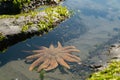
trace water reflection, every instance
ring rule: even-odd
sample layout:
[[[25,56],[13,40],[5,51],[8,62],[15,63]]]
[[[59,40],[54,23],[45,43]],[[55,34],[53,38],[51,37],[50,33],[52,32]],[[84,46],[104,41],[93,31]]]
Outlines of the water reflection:
[[[34,73],[35,75],[28,77],[32,72],[30,73],[27,71],[28,65],[30,64],[25,64],[23,59],[28,55],[30,55],[30,53],[25,53],[21,51],[24,50],[32,50],[37,48],[34,46],[44,46],[49,47],[50,44],[57,45],[58,40],[59,41],[64,45],[73,45],[82,51],[78,54],[74,53],[80,57],[84,65],[85,64],[102,63],[106,61],[108,59],[106,54],[101,52],[105,51],[105,47],[104,46],[108,45],[108,46],[113,43],[119,41],[120,37],[119,39],[120,33],[119,34],[120,27],[119,21],[120,22],[119,16],[120,18],[120,13],[119,0],[110,0],[112,1],[106,0],[67,0],[62,4],[68,7],[70,9],[74,11],[74,15],[68,20],[67,20],[59,25],[59,26],[52,31],[47,34],[40,37],[41,36],[36,36],[23,42],[21,42],[9,48],[5,53],[0,55],[0,61],[2,62],[0,66],[1,67],[0,70],[0,78],[6,79],[7,80],[7,78],[3,78],[4,75],[8,72],[4,69],[8,68],[9,70],[8,66],[6,68],[6,64],[7,65],[13,64],[10,62],[12,62],[15,64],[17,64],[16,62],[13,61],[21,60],[17,62],[20,63],[22,63],[24,65],[21,65],[19,64],[18,65],[19,69],[26,70],[24,71],[18,71],[25,75],[30,79],[36,79],[35,77],[37,76],[34,76],[39,74]],[[83,80],[87,77],[88,77],[92,70],[88,66],[82,65],[71,64],[72,69],[71,70],[67,70],[68,73],[63,75],[61,73],[58,69],[53,72],[47,73],[46,76],[45,80],[51,80],[49,79],[55,80],[79,80]],[[20,67],[22,66],[25,65],[27,68],[25,68]],[[15,77],[13,76],[9,76],[8,74],[8,78]],[[12,65],[13,69],[14,71],[14,67]],[[4,74],[2,73],[4,70]],[[16,76],[20,76],[18,75],[16,74]],[[54,75],[54,79],[53,78]]]
[[[104,11],[96,10],[88,8],[82,8],[84,9],[80,9],[82,13],[83,14],[87,16],[95,16],[96,18],[101,17],[106,18],[108,14],[108,12]]]

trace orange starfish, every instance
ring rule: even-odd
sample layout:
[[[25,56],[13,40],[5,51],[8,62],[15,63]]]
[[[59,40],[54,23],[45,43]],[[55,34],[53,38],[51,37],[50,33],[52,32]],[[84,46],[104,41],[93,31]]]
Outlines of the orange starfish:
[[[80,52],[80,50],[76,49],[75,46],[71,46],[63,47],[62,46],[60,42],[58,42],[58,47],[55,48],[52,44],[51,44],[49,48],[45,47],[41,47],[41,49],[39,50],[34,50],[31,52],[35,53],[37,53],[30,56],[26,57],[26,60],[29,60],[38,59],[34,61],[29,68],[30,71],[34,69],[34,68],[38,66],[38,67],[37,71],[40,72],[43,68],[46,72],[47,71],[51,70],[57,67],[58,65],[59,64],[69,69],[70,69],[70,67],[65,61],[71,62],[75,62],[80,63],[80,58],[74,55],[70,54],[72,52]]]

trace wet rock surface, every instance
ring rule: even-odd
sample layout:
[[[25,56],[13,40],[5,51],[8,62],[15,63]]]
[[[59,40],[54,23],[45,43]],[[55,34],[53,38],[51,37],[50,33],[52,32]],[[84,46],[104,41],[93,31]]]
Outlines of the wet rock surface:
[[[41,21],[45,15],[46,16],[48,15],[44,12],[39,12],[41,13],[37,13],[36,16],[32,17],[32,15],[28,15],[27,17],[23,16],[21,16],[18,18],[6,18],[0,19],[0,31],[4,36],[16,34],[21,33],[22,29],[23,26],[30,22],[37,23],[33,25],[37,25],[37,24],[41,18]],[[32,30],[36,31],[39,29],[34,30],[36,29],[32,29],[30,27],[28,31],[31,32]]]

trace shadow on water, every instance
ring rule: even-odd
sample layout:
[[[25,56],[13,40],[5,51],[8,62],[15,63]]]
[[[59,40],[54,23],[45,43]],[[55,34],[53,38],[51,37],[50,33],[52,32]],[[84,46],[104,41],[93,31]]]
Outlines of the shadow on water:
[[[42,36],[43,32],[36,32],[34,33],[30,33],[24,34],[26,33],[22,33],[15,35],[13,35],[9,36],[8,34],[7,38],[1,41],[0,42],[0,51],[4,51],[4,49],[6,49],[11,46],[18,43],[19,42],[26,40],[28,38],[30,38],[34,36],[35,35],[37,35],[41,34]],[[22,36],[22,37],[21,38],[21,36]]]

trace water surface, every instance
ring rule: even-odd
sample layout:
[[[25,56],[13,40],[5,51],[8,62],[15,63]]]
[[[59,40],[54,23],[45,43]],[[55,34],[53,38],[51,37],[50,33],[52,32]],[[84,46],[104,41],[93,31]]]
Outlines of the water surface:
[[[24,50],[32,50],[37,49],[36,46],[44,46],[49,47],[50,44],[54,44],[56,47],[59,40],[62,44],[64,46],[72,45],[77,47],[82,52],[78,53],[74,53],[74,54],[79,56],[84,64],[86,64],[99,63],[97,64],[103,63],[108,59],[105,53],[104,55],[99,52],[104,46],[100,46],[105,44],[115,37],[115,36],[119,36],[120,26],[119,21],[120,23],[120,7],[119,5],[120,1],[118,0],[67,0],[62,3],[62,5],[66,6],[75,13],[74,14],[70,19],[69,19],[63,22],[59,25],[53,30],[42,36],[36,36],[30,39],[25,40],[27,41],[20,42],[8,48],[8,49],[4,54],[0,54],[0,80],[35,80],[39,78],[39,74],[34,71],[31,72],[27,70],[30,64],[26,64],[24,61],[24,58],[29,55],[31,54],[29,53],[21,52]],[[71,70],[65,70],[67,69],[62,70],[61,68],[57,69],[56,69],[51,72],[46,73],[45,80],[85,80],[89,75],[92,71],[88,66],[75,64],[70,64],[71,68]],[[109,45],[113,43],[108,43]]]

